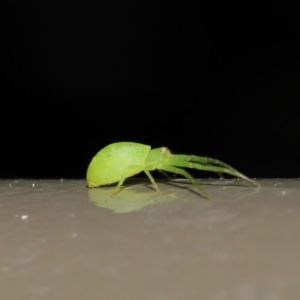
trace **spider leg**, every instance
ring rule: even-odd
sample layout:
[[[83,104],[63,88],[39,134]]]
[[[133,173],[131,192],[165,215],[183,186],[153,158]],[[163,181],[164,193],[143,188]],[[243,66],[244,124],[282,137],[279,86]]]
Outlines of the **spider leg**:
[[[172,156],[174,159],[179,160],[192,162],[199,163],[205,165],[213,165],[225,168],[236,172],[239,173],[238,171],[231,166],[219,160],[213,158],[197,156],[193,155],[176,155],[176,154]]]
[[[172,181],[172,179],[167,173],[160,169],[157,169],[160,173],[164,175],[165,177],[171,181]]]
[[[151,182],[153,187],[156,192],[160,192],[160,191],[153,177],[148,170],[144,170],[144,171]]]
[[[112,193],[111,192],[111,196],[113,196],[117,194],[120,190],[126,178],[130,177],[143,171],[144,167],[144,166],[133,165],[128,167],[127,167],[123,173],[120,180],[119,181],[116,187]],[[128,175],[129,171],[130,173],[131,172],[129,177]],[[135,173],[132,173],[133,172]]]
[[[203,187],[198,183],[194,177],[189,174],[186,170],[169,165],[162,165],[161,168],[162,170],[177,174],[179,174],[186,178],[193,184],[194,184],[206,199],[210,200],[210,198],[209,196]]]
[[[168,164],[175,166],[189,168],[194,168],[198,170],[207,171],[218,173],[225,173],[242,179],[251,183],[256,186],[259,186],[259,184],[241,173],[234,169],[229,169],[224,167],[209,165],[204,165],[197,163],[186,161],[175,159],[168,159]]]

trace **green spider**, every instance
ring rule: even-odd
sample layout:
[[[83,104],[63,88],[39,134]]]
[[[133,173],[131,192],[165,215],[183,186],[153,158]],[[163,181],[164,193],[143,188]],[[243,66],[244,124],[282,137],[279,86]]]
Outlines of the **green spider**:
[[[193,176],[188,173],[184,168],[196,169],[198,170],[215,172],[219,174],[225,173],[245,180],[258,187],[258,183],[242,174],[227,164],[216,159],[192,155],[182,155],[172,154],[167,147],[162,147],[153,149],[148,145],[131,142],[119,142],[108,145],[98,152],[89,165],[87,172],[87,185],[89,188],[118,183],[111,195],[117,194],[120,190],[122,185],[126,179],[144,171],[151,182],[155,190],[159,193],[159,189],[155,181],[150,172],[156,170],[163,172],[165,171],[181,175],[189,180],[193,184],[194,184],[205,198],[210,199],[209,195]]]

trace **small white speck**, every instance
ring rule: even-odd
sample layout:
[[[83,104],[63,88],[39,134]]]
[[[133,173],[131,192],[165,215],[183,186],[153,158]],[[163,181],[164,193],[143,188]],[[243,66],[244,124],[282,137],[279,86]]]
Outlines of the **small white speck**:
[[[9,183],[9,187],[12,187],[11,183]]]
[[[223,185],[223,189],[226,189],[225,185],[224,187]]]
[[[34,188],[35,187],[35,183],[32,183],[32,187]]]
[[[287,195],[287,192],[286,191],[282,191],[281,194],[283,195]]]
[[[28,219],[28,215],[24,215],[20,217],[22,218],[20,219],[24,220]]]
[[[61,184],[64,180],[65,179],[60,179]]]
[[[73,233],[71,236],[72,238],[76,238],[77,237],[77,233]]]

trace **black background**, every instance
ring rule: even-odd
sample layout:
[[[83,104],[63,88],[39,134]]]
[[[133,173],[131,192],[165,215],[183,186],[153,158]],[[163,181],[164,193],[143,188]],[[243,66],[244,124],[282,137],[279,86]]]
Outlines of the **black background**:
[[[299,177],[299,108],[299,66],[299,10],[282,1],[274,1],[269,5],[263,1],[245,1],[229,4],[225,2],[125,1],[42,1],[38,3],[18,2],[8,3],[2,13],[2,46],[1,123],[1,178],[83,178],[90,159],[105,145],[119,141],[135,141],[156,147],[167,146],[173,153],[187,153],[218,158],[232,165],[250,177]]]

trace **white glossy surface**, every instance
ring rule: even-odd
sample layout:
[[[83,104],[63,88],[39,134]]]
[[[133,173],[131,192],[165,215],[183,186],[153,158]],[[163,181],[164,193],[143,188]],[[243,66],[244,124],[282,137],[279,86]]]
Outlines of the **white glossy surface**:
[[[254,299],[259,300],[300,299],[300,180],[261,180],[262,185],[259,189],[245,185],[240,181],[209,181],[205,187],[213,200],[207,201],[196,194],[194,188],[186,184],[159,183],[162,193],[158,195],[142,182],[131,182],[114,198],[109,198],[110,188],[87,190],[84,180],[42,180],[0,181],[0,280],[1,284],[0,299],[124,299],[162,300],[203,299],[215,300]]]

